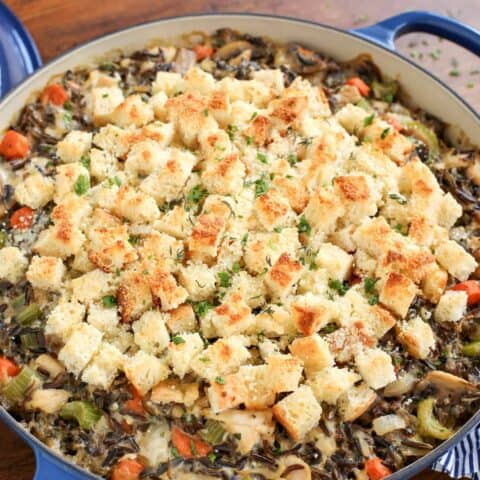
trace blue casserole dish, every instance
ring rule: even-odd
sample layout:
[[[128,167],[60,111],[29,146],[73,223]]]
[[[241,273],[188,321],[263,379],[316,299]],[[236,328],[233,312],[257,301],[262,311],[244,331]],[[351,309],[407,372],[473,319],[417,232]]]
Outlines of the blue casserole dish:
[[[400,35],[415,31],[427,32],[451,40],[480,56],[480,33],[450,18],[427,12],[408,12],[390,18],[372,26],[348,32],[308,21],[260,14],[205,14],[170,18],[149,22],[98,38],[74,49],[55,59],[32,74],[6,96],[0,103],[0,130],[4,130],[32,94],[41,88],[54,75],[108,54],[114,50],[132,51],[140,48],[157,38],[173,39],[185,33],[195,30],[210,32],[224,26],[258,35],[267,35],[273,39],[282,42],[295,41],[307,45],[341,61],[350,59],[361,53],[368,53],[385,74],[399,80],[405,90],[418,106],[443,120],[449,125],[449,133],[454,140],[461,132],[474,144],[480,147],[480,116],[447,86],[426,71],[395,52],[394,41]],[[82,480],[98,478],[64,459],[44,445],[24,428],[6,411],[0,407],[0,419],[28,443],[34,451],[37,462],[35,480]],[[432,465],[434,461],[456,444],[475,426],[480,422],[480,412],[476,413],[455,435],[425,456],[390,476],[389,480],[406,480]],[[40,64],[38,54],[33,47],[33,60],[24,72],[28,74]],[[11,80],[12,84],[19,80],[18,75]]]

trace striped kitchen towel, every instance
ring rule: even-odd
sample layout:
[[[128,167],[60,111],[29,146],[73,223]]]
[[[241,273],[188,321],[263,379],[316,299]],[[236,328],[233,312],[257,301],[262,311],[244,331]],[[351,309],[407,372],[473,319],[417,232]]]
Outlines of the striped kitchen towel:
[[[474,428],[455,446],[437,460],[433,465],[432,469],[439,472],[443,472],[453,478],[460,478],[465,477],[474,480],[480,480],[480,424]]]

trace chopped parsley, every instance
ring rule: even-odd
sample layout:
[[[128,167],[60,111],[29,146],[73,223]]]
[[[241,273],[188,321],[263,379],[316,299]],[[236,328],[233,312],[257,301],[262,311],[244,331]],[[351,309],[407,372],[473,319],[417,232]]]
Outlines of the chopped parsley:
[[[283,227],[277,226],[273,228],[274,232],[279,233],[281,233],[282,229],[282,228]]]
[[[394,97],[395,96],[391,93],[389,93],[385,95],[384,100],[389,104],[393,103]]]
[[[111,295],[107,295],[102,298],[102,302],[105,307],[109,308],[113,308],[117,305],[117,301],[115,296]]]
[[[368,303],[371,305],[376,305],[378,303],[379,299],[379,298],[378,294],[374,294],[368,299]]]
[[[261,152],[257,152],[256,158],[262,163],[267,164],[268,164],[267,158],[265,154]]]
[[[205,316],[208,311],[214,307],[211,303],[206,300],[204,300],[192,305],[192,307],[195,313],[200,317],[201,317]]]
[[[390,131],[390,128],[388,127],[384,129],[381,134],[380,138],[383,140],[386,138]]]
[[[340,281],[336,279],[330,279],[328,283],[329,288],[336,291],[340,296],[344,296],[347,291],[349,290],[349,286],[347,284]]]
[[[184,338],[179,335],[176,335],[172,337],[172,342],[176,345],[182,344],[186,342],[185,341]]]
[[[258,112],[254,112],[251,117],[250,120],[251,121],[255,119],[258,114]]]
[[[230,140],[233,140],[236,133],[237,133],[238,129],[238,127],[234,125],[230,124],[229,123],[226,130]]]
[[[397,193],[390,193],[389,196],[389,198],[395,200],[401,205],[405,205],[407,202],[406,198],[402,195]]]
[[[267,182],[264,177],[262,177],[254,182],[255,188],[255,196],[258,197],[264,194],[268,191],[269,187],[269,186]]]
[[[215,382],[218,384],[223,385],[225,385],[226,382],[224,378],[220,376],[219,376],[215,378]]]
[[[76,194],[80,196],[84,194],[89,190],[90,186],[90,180],[88,175],[80,175],[77,179],[74,185],[74,190]]]
[[[244,234],[244,235],[241,240],[241,245],[244,246],[245,246],[248,240],[248,233]]]
[[[396,224],[394,227],[394,230],[401,234],[405,236],[408,234],[408,227],[406,227],[400,224]]]
[[[84,155],[84,156],[81,157],[80,162],[86,169],[90,169],[91,161],[89,156]]]
[[[246,140],[247,145],[252,145],[253,143],[253,138],[252,136],[248,136],[247,135]]]
[[[372,114],[364,118],[364,126],[368,126],[372,124],[375,116],[375,113],[372,113]]]
[[[339,328],[335,323],[328,323],[321,331],[321,333],[325,334],[329,334],[334,332],[335,331]]]
[[[206,118],[209,114],[209,112],[207,108],[203,110],[203,114]]]
[[[214,452],[210,452],[207,456],[207,457],[211,463],[215,463],[216,459],[217,458],[215,453]]]
[[[108,186],[111,187],[114,185],[119,186],[121,186],[122,183],[119,177],[117,176],[115,176],[108,179]]]
[[[139,241],[140,237],[136,235],[130,235],[128,239],[128,242],[132,245],[137,245]]]
[[[288,155],[288,161],[291,166],[294,166],[297,162],[298,164],[298,158],[296,154],[293,153]]]
[[[204,197],[208,195],[208,193],[206,189],[205,189],[200,185],[196,185],[189,191],[186,197],[186,200],[188,204],[196,204],[200,202]]]
[[[234,262],[232,266],[232,271],[233,273],[237,273],[239,272],[241,268],[238,262]]]
[[[218,272],[219,283],[221,287],[226,288],[230,287],[231,285],[231,275],[226,271],[221,271],[223,272]]]
[[[298,230],[300,233],[304,233],[309,236],[311,234],[311,230],[312,230],[311,226],[306,219],[304,215],[302,215],[299,222],[297,226]]]
[[[375,279],[368,277],[367,276],[364,280],[364,288],[366,293],[375,293],[375,285],[378,280],[379,279]]]
[[[312,137],[306,137],[302,139],[299,143],[302,145],[307,145],[305,146],[311,145],[312,141]]]

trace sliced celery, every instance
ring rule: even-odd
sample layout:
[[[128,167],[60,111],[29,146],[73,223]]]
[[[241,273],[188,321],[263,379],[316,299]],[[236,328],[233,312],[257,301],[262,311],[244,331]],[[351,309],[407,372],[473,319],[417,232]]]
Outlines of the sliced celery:
[[[32,303],[20,311],[16,316],[16,320],[22,325],[28,325],[32,323],[41,316],[41,311],[37,303]]]
[[[445,440],[451,437],[454,432],[446,427],[445,427],[435,418],[433,410],[436,401],[432,398],[428,398],[419,402],[417,409],[418,426],[420,435],[433,438],[440,440]]]
[[[390,104],[393,99],[398,92],[399,86],[397,82],[393,80],[389,81],[381,82],[374,81],[371,83],[374,96],[376,99],[381,100],[389,101]]]
[[[226,432],[223,427],[222,423],[215,420],[208,419],[206,423],[206,429],[202,434],[202,438],[208,443],[212,445],[216,445],[221,444],[223,440]]]
[[[472,357],[480,356],[480,341],[476,341],[466,344],[462,347],[462,353],[467,356]]]
[[[429,128],[423,124],[417,121],[412,120],[406,123],[404,127],[406,132],[407,132],[414,137],[420,140],[428,147],[429,151],[430,157],[438,157],[440,150],[438,139],[434,131]]]
[[[17,403],[21,402],[24,398],[26,392],[31,385],[35,378],[35,371],[28,366],[24,366],[18,375],[12,378],[5,386],[2,391],[3,394],[7,400],[11,403]]]
[[[60,416],[66,420],[75,419],[81,428],[87,430],[91,429],[98,421],[102,415],[101,411],[91,402],[83,401],[73,401],[64,405],[60,411]]]

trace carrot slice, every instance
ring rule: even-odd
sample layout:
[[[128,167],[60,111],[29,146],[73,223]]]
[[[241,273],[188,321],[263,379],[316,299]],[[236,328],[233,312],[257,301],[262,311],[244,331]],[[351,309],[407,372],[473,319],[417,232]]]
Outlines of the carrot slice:
[[[43,104],[49,103],[49,102],[57,106],[62,106],[69,99],[68,94],[62,85],[58,84],[53,84],[46,86],[41,95],[40,99]]]
[[[465,291],[467,294],[467,305],[470,306],[474,305],[480,302],[480,282],[473,280],[469,280],[456,284],[451,290],[461,291]]]
[[[127,412],[142,416],[144,416],[146,413],[143,403],[142,397],[135,387],[132,385],[130,385],[130,390],[133,396],[133,398],[125,402],[124,407]]]
[[[200,61],[213,55],[214,51],[213,47],[207,45],[203,45],[197,44],[192,47],[192,48],[196,55],[197,59],[197,61]]]
[[[19,158],[23,158],[27,156],[30,149],[28,139],[23,135],[13,130],[8,130],[5,134],[0,144],[0,154],[7,160],[11,160]]]
[[[15,377],[20,372],[21,368],[18,366],[11,360],[5,357],[0,357],[0,382],[4,382],[11,377]]]
[[[189,435],[179,428],[177,427],[173,427],[171,433],[171,440],[173,445],[176,449],[181,457],[187,458],[200,457],[206,457],[212,450],[209,444],[198,438]]]
[[[357,77],[352,77],[352,78],[347,79],[346,84],[351,85],[356,87],[361,95],[365,97],[369,95],[370,91],[370,88],[361,78]]]
[[[19,230],[28,228],[32,225],[34,217],[34,210],[28,207],[21,207],[12,214],[10,218],[10,226],[14,229],[19,229]]]
[[[365,462],[365,470],[370,480],[382,480],[392,473],[392,471],[382,463],[381,458],[375,457],[370,459]]]
[[[140,475],[144,469],[144,467],[138,460],[126,458],[119,461],[114,468],[112,474],[112,480],[140,480]]]
[[[385,120],[397,131],[401,131],[403,128],[402,124],[395,118],[393,117],[389,117]]]

